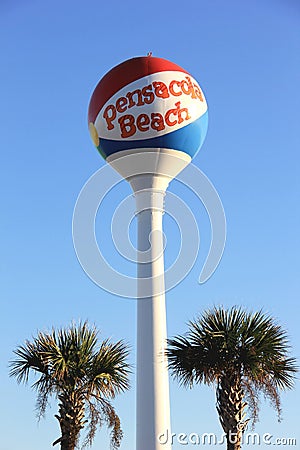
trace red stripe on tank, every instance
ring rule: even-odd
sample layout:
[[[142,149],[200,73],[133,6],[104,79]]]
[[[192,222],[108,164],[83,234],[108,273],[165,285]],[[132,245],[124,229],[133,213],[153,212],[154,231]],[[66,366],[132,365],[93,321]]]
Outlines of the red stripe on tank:
[[[145,57],[138,57],[127,60],[111,69],[100,81],[93,92],[90,102],[88,112],[88,121],[93,123],[102,107],[113,95],[125,86],[143,77],[157,72],[170,71],[178,71],[188,73],[188,72],[176,64],[164,59],[150,56]]]

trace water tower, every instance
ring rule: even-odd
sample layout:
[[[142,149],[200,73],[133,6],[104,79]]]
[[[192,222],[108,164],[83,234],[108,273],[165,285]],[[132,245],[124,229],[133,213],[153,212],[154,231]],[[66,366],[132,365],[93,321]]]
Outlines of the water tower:
[[[201,88],[193,77],[181,67],[169,61],[149,55],[128,60],[111,69],[99,82],[91,97],[88,114],[89,128],[92,139],[98,150],[108,163],[130,183],[135,196],[138,227],[137,326],[137,369],[136,450],[170,450],[171,442],[165,443],[159,437],[170,430],[169,384],[165,347],[167,338],[164,281],[164,267],[162,223],[165,192],[171,180],[188,165],[200,148],[206,135],[208,121],[207,104]]]

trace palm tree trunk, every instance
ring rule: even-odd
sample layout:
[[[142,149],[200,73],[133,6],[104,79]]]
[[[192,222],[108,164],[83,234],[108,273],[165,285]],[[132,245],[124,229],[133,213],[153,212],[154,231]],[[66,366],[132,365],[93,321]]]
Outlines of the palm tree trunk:
[[[58,419],[60,425],[61,431],[61,437],[54,442],[53,446],[60,442],[61,450],[74,450],[78,441],[81,429],[84,427],[84,402],[82,398],[75,395],[75,392],[70,394],[63,394],[58,396],[60,401],[59,408],[59,414],[54,416]]]
[[[217,390],[217,409],[219,416],[220,422],[225,433],[226,433],[227,445],[227,450],[240,450],[244,431],[249,420],[244,420],[246,415],[244,409],[247,404],[244,400],[244,393],[241,384],[240,377],[235,374],[229,377],[224,376],[219,379]]]

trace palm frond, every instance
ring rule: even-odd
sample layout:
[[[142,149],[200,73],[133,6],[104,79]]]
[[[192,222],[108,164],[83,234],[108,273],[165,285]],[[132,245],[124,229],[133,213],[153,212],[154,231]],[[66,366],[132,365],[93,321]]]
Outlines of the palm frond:
[[[113,398],[117,394],[126,390],[129,389],[129,385],[128,376],[131,372],[130,365],[126,362],[129,354],[129,347],[125,342],[121,341],[114,343],[110,342],[110,340],[106,339],[102,343],[93,360],[88,371],[88,377],[92,382],[93,389],[94,389],[98,396],[104,395]]]
[[[183,386],[190,387],[196,383],[203,383],[210,384],[215,382],[220,386],[220,381],[238,379],[241,384],[239,389],[244,386],[246,396],[249,400],[249,408],[253,419],[257,421],[259,396],[260,392],[269,399],[280,417],[280,389],[292,389],[298,368],[295,359],[289,356],[290,346],[286,332],[272,317],[261,310],[253,313],[238,307],[227,309],[220,306],[208,310],[188,323],[188,332],[183,336],[178,336],[168,340],[167,354],[171,373]]]
[[[166,353],[168,360],[168,366],[174,378],[178,380],[180,384],[186,387],[192,387],[194,382],[194,365],[195,359],[194,350],[192,346],[187,337],[183,336],[178,336],[174,338],[167,340],[168,347]]]
[[[96,433],[97,427],[102,425],[104,421],[110,430],[111,430],[110,435],[111,447],[113,450],[117,450],[120,446],[123,433],[121,426],[120,420],[114,408],[109,401],[102,398],[101,400],[93,401],[93,397],[87,398],[87,405],[89,412],[89,416],[87,434],[82,447],[91,446],[94,439]]]
[[[20,346],[13,352],[18,357],[11,361],[9,365],[11,368],[10,372],[10,376],[16,378],[18,383],[22,382],[27,383],[30,371],[32,370],[35,372],[41,373],[47,375],[48,373],[48,368],[45,360],[39,351],[39,349],[35,342],[32,343],[27,340],[24,346]]]
[[[37,393],[37,410],[39,418],[43,416],[47,407],[49,396],[55,394],[60,402],[59,410],[64,418],[58,416],[61,425],[74,426],[73,438],[77,441],[83,423],[84,401],[90,410],[90,421],[89,443],[92,441],[98,425],[105,422],[111,430],[111,442],[114,449],[118,448],[122,434],[119,419],[108,399],[114,398],[118,393],[126,391],[129,387],[129,380],[130,366],[127,361],[129,354],[129,347],[125,342],[121,341],[114,343],[107,339],[98,345],[98,332],[95,326],[91,327],[85,322],[80,322],[78,326],[73,322],[69,328],[63,328],[44,333],[39,332],[32,342],[26,341],[25,345],[18,347],[14,352],[16,357],[10,364],[10,375],[19,381],[27,384],[30,372],[38,376],[32,387]],[[67,439],[62,437],[57,442]]]

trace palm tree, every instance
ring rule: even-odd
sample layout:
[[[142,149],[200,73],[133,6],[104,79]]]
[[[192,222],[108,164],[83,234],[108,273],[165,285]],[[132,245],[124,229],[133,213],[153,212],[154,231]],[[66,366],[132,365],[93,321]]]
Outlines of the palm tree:
[[[78,443],[80,432],[87,422],[88,430],[84,445],[91,445],[94,438],[97,426],[105,422],[111,431],[111,447],[116,450],[120,445],[122,434],[119,418],[111,402],[115,395],[129,388],[128,376],[130,369],[126,361],[128,356],[128,348],[122,340],[114,343],[106,339],[99,345],[96,337],[98,333],[95,327],[90,328],[86,322],[78,325],[72,324],[69,328],[47,333],[40,332],[32,341],[26,341],[25,345],[19,346],[14,352],[17,358],[10,363],[11,368],[10,375],[16,378],[18,382],[28,383],[30,371],[39,377],[32,386],[37,392],[37,406],[39,417],[44,416],[49,397],[53,395],[59,400],[59,413],[54,416],[58,419],[61,431],[61,436],[52,445],[60,444],[61,450],[73,450]]]
[[[280,390],[292,388],[297,369],[295,359],[288,356],[289,346],[286,333],[272,318],[261,311],[253,313],[249,313],[236,306],[227,311],[220,306],[206,311],[195,320],[189,322],[189,328],[186,336],[178,336],[169,340],[167,352],[172,375],[184,386],[191,387],[195,384],[202,383],[216,386],[216,406],[221,425],[226,435],[228,450],[237,450],[241,448],[242,437],[248,422],[251,418],[253,427],[258,418],[259,394],[263,393],[271,402],[277,411],[279,421],[281,412],[280,399]],[[245,409],[248,403],[248,419]]]

